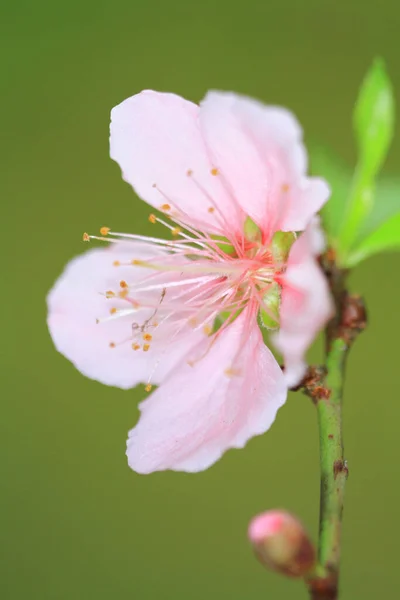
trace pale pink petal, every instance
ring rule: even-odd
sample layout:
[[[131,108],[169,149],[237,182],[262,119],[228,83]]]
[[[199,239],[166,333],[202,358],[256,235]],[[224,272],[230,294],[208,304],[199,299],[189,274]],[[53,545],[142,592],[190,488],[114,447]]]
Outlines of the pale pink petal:
[[[217,177],[212,174],[214,166],[210,160],[200,132],[198,120],[198,106],[174,94],[144,91],[127,99],[113,109],[111,114],[110,137],[110,155],[121,167],[123,178],[130,183],[140,197],[157,209],[166,203],[183,214],[187,222],[195,226],[213,231],[240,229],[243,219],[232,204],[232,200]]]
[[[306,370],[305,353],[319,332],[333,314],[333,305],[327,280],[316,260],[316,255],[322,250],[321,243],[321,232],[318,225],[317,220],[313,220],[307,229],[294,244],[290,253],[286,272],[282,279],[281,328],[274,338],[275,345],[284,356],[285,376],[289,388],[298,384],[304,375]]]
[[[329,198],[330,194],[330,188],[326,181],[320,178],[314,177],[304,177],[287,192],[291,200],[288,203],[286,212],[282,216],[282,218],[278,221],[276,229],[284,231],[303,231]]]
[[[245,211],[263,230],[267,236],[278,230],[303,230],[313,216],[321,207],[328,198],[329,191],[325,181],[306,178],[307,160],[300,126],[292,114],[283,108],[266,106],[255,100],[227,92],[209,92],[201,104],[200,119],[202,132],[214,163],[219,168],[221,180],[230,188],[231,194]]]
[[[192,366],[185,364],[175,371],[141,406],[142,413],[138,425],[130,432],[127,444],[128,463],[139,474],[168,469],[193,472],[204,470],[218,460],[228,448],[242,448],[251,437],[264,433],[273,423],[278,409],[285,402],[287,390],[281,370],[272,354],[265,345],[253,314],[247,308],[220,336],[204,357]],[[199,357],[204,350],[204,346],[196,351]]]
[[[121,279],[131,282],[145,276],[147,270],[140,267],[130,266],[113,266],[116,260],[123,262],[132,257],[132,251],[138,258],[140,250],[132,245],[126,248],[120,245],[109,248],[91,250],[73,259],[67,266],[48,295],[48,326],[57,350],[64,355],[85,375],[102,383],[123,388],[129,388],[146,381],[151,375],[153,383],[159,383],[182,358],[193,344],[204,338],[204,334],[194,332],[188,328],[174,343],[167,343],[173,337],[174,331],[168,326],[158,327],[149,352],[132,350],[133,323],[142,324],[149,316],[151,309],[140,309],[133,314],[111,319],[110,308],[127,309],[132,307],[126,300],[117,298],[107,299],[104,294],[107,290],[118,291]]]

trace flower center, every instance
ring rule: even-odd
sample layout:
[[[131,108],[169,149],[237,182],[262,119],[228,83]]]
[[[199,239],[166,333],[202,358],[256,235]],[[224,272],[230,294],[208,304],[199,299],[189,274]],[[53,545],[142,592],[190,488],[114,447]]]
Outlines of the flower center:
[[[223,231],[220,235],[208,234],[187,224],[178,213],[168,214],[173,224],[151,213],[149,219],[151,223],[158,223],[168,228],[173,236],[172,240],[115,232],[105,227],[100,229],[101,237],[84,234],[84,240],[98,239],[119,245],[120,253],[127,259],[114,261],[114,267],[130,267],[133,274],[126,280],[116,279],[118,286],[102,292],[112,303],[107,317],[99,317],[98,324],[110,319],[123,318],[127,323],[127,335],[125,339],[109,342],[112,348],[122,343],[130,343],[134,351],[150,352],[154,345],[165,343],[167,335],[169,344],[190,328],[211,337],[214,341],[236,318],[245,307],[250,307],[261,316],[262,323],[269,328],[277,328],[279,324],[280,291],[279,276],[284,270],[287,256],[291,244],[295,239],[293,234],[275,235],[269,244],[265,244],[260,230],[252,220],[246,219],[242,234],[231,235]],[[167,214],[171,210],[168,204],[161,207]]]

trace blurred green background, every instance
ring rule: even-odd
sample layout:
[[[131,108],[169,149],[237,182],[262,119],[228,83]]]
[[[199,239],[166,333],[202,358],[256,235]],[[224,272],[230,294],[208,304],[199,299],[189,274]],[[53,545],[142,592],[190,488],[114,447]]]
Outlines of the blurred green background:
[[[104,224],[123,231],[146,231],[148,208],[137,200],[108,155],[108,113],[115,104],[144,88],[172,91],[198,102],[209,88],[231,89],[290,107],[298,116],[309,139],[324,141],[351,162],[354,158],[350,113],[361,80],[376,53],[385,57],[399,99],[400,95],[399,4],[396,0],[373,2],[329,0],[205,0],[193,3],[182,0],[68,0],[3,2],[0,19],[2,132],[1,155],[2,257],[1,464],[1,560],[0,597],[5,600],[141,599],[184,600],[263,598],[306,599],[302,585],[267,572],[254,560],[246,539],[247,521],[260,510],[281,506],[295,511],[316,534],[319,492],[317,429],[314,407],[303,395],[293,393],[269,434],[251,441],[244,451],[231,451],[211,469],[196,476],[169,472],[140,477],[128,469],[124,455],[127,430],[136,424],[138,393],[113,389],[85,379],[54,349],[45,325],[45,296],[66,262],[84,249],[80,239],[84,230],[95,232]],[[366,261],[352,276],[353,289],[366,295],[371,323],[351,353],[345,399],[345,438],[350,470],[345,511],[342,581],[344,599],[373,599],[385,591],[390,597],[398,587],[400,478],[398,377],[399,301],[399,256],[387,255]],[[396,139],[386,167],[386,174],[396,174],[400,157],[400,143]]]

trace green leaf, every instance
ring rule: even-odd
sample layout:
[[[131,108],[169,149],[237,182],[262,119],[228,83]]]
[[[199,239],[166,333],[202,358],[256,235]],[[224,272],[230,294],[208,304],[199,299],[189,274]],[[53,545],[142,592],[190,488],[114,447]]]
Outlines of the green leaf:
[[[354,124],[358,146],[359,156],[364,178],[371,180],[375,177],[386,157],[394,131],[394,116],[395,112],[392,86],[382,59],[376,59],[363,82],[354,111]]]
[[[365,220],[359,230],[355,245],[359,245],[361,241],[367,237],[381,225],[391,217],[400,212],[400,178],[392,177],[383,177],[378,180],[376,190],[376,201],[370,213]]]
[[[367,237],[352,251],[346,260],[345,266],[350,267],[354,266],[371,255],[386,251],[397,249],[400,249],[400,213],[397,213],[382,224],[379,228],[374,231]]]
[[[311,168],[313,175],[323,177],[328,183],[331,189],[331,195],[328,201],[322,209],[321,214],[324,227],[331,245],[336,246],[335,242],[342,224],[348,195],[351,182],[351,170],[333,151],[325,147],[318,145],[313,145],[310,150],[311,160]]]
[[[364,221],[373,208],[375,199],[375,178],[386,157],[394,131],[394,98],[391,84],[382,61],[376,60],[367,75],[362,85],[354,112],[354,125],[358,148],[358,162],[355,172],[339,238],[339,252],[344,258],[354,242],[358,232]]]

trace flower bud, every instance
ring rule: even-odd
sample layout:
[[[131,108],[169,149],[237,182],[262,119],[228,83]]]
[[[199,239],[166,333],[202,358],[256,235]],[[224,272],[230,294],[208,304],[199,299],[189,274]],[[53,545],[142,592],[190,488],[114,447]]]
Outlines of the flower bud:
[[[308,574],[316,564],[316,555],[314,547],[302,524],[293,516],[287,512],[279,510],[264,512],[252,519],[248,531],[248,536],[258,559],[263,565],[273,570],[290,577],[302,577]]]

